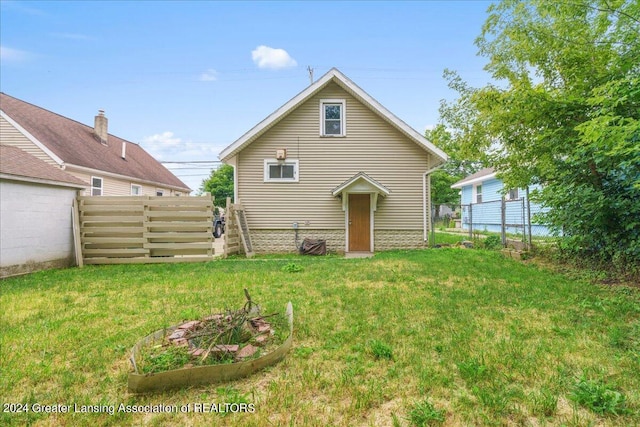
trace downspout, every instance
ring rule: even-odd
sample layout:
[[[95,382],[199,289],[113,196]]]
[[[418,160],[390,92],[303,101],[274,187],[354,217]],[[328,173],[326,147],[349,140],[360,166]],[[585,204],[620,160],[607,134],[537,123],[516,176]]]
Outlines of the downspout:
[[[443,164],[441,164],[424,172],[423,177],[423,241],[426,242],[428,241],[427,226],[427,220],[428,216],[427,209],[427,176],[443,166]]]

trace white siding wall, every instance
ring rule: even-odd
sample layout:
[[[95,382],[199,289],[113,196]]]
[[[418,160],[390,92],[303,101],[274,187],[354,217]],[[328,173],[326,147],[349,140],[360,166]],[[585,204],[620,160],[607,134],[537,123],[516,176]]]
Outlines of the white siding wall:
[[[4,180],[0,180],[0,264],[2,268],[30,263],[40,263],[68,259],[74,255],[73,245],[71,207],[76,193],[76,189]]]
[[[389,196],[380,198],[375,216],[375,229],[422,230],[422,175],[429,167],[429,154],[359,102],[336,84],[332,84],[310,99],[238,154],[238,197],[245,207],[250,229],[290,229],[294,221],[301,226],[316,229],[345,229],[345,218],[340,200],[331,195],[331,190],[362,170],[391,191]],[[319,136],[320,99],[346,99],[346,137],[323,138]],[[263,183],[264,159],[275,158],[277,148],[287,148],[287,159],[299,161],[299,183]]]

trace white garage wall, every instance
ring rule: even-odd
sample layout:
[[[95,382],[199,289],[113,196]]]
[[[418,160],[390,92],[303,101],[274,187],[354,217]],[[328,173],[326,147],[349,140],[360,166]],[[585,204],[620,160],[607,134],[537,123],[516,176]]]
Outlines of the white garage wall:
[[[72,262],[74,254],[71,209],[76,190],[72,188],[62,187],[15,181],[0,180],[0,269],[3,276],[22,273],[50,267],[67,266]]]

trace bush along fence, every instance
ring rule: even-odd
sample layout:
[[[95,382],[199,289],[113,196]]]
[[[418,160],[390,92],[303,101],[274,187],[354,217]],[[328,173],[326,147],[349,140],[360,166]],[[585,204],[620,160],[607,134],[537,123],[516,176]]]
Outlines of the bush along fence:
[[[74,204],[74,235],[78,265],[89,264],[146,263],[171,262],[196,262],[210,260],[213,256],[213,220],[214,202],[212,196],[207,193],[202,196],[190,197],[132,196],[102,197],[79,196]]]
[[[506,247],[510,245],[519,246],[518,250],[524,248],[529,249],[533,242],[534,238],[542,238],[551,236],[551,231],[546,225],[536,222],[535,217],[537,213],[544,212],[542,208],[529,202],[527,198],[508,200],[504,199],[468,204],[451,204],[441,205],[432,211],[433,231],[439,230],[460,233],[461,237],[466,236],[471,240],[479,234],[496,233],[500,235],[502,246]],[[432,244],[437,244],[438,237],[434,234],[432,238]]]

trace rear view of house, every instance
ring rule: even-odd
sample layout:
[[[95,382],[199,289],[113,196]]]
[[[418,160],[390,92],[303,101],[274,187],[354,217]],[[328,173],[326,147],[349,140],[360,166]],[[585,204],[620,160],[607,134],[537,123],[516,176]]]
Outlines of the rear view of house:
[[[258,252],[287,252],[296,250],[303,238],[324,239],[329,250],[339,252],[367,252],[395,248],[417,248],[425,246],[429,227],[430,198],[429,173],[446,161],[447,155],[394,115],[337,69],[332,69],[221,152],[220,160],[234,166],[235,200],[242,203],[254,248]]]

